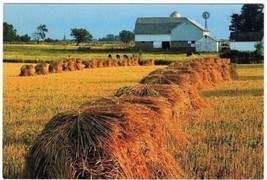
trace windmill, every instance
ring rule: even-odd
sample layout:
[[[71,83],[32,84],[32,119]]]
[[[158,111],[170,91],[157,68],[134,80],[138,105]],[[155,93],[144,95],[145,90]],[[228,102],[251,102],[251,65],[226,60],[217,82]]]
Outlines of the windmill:
[[[210,13],[207,11],[206,11],[202,13],[202,16],[205,20],[205,29],[208,30],[207,21],[207,19],[211,18],[210,17]]]

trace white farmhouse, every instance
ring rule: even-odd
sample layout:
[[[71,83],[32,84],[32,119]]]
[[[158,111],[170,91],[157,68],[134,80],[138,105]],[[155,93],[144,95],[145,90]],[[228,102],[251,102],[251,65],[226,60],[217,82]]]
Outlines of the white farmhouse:
[[[263,41],[263,32],[231,32],[230,35],[230,48],[231,50],[246,51],[254,51],[255,49],[255,44],[260,42]]]
[[[218,52],[219,42],[209,34],[211,33],[201,25],[194,20],[190,20],[184,17],[181,17],[179,13],[175,12],[169,17],[164,17],[142,18],[137,18],[135,26],[135,45],[136,49],[145,49],[149,50],[154,49],[171,49],[176,50],[182,52]]]

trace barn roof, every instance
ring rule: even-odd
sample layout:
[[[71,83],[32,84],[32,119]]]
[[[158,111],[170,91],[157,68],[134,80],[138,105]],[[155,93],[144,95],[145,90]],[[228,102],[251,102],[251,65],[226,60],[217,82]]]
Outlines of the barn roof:
[[[192,20],[190,20],[184,17],[175,18],[169,17],[155,17],[151,18],[137,18],[135,26],[135,34],[169,34],[173,28],[174,28],[178,25],[185,22],[190,22],[199,28],[200,28],[203,30],[204,30],[203,26],[202,26],[194,21]]]
[[[210,35],[205,35],[198,40],[196,41],[200,41],[199,40],[206,37],[211,39],[217,42],[220,40],[218,40],[214,37]]]
[[[230,35],[230,41],[245,42],[251,42],[258,41],[262,41],[263,37],[263,32],[231,32]]]

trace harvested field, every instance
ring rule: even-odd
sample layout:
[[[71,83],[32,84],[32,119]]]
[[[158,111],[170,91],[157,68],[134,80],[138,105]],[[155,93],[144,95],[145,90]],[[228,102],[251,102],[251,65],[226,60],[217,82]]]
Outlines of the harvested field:
[[[211,144],[211,148],[207,149],[203,149],[203,143],[207,143],[212,142],[213,137],[217,138],[220,134],[213,133],[214,136],[210,137],[211,139],[204,139],[208,137],[204,135],[206,134],[205,130],[209,130],[209,127],[213,129],[213,125],[208,127],[203,124],[204,129],[201,129],[201,134],[199,130],[198,132],[198,127],[202,125],[201,123],[198,123],[199,119],[204,117],[194,115],[190,117],[191,121],[186,121],[186,119],[181,120],[177,127],[171,130],[168,130],[168,126],[175,124],[176,126],[177,119],[173,118],[173,121],[169,118],[155,118],[160,120],[160,125],[154,124],[155,123],[149,114],[153,115],[153,117],[158,117],[157,115],[169,117],[173,117],[170,110],[162,112],[161,109],[163,108],[156,108],[162,106],[159,104],[167,104],[166,109],[172,108],[173,106],[171,102],[168,97],[166,98],[163,97],[158,100],[152,96],[153,97],[139,96],[137,92],[136,97],[129,97],[122,95],[119,99],[114,102],[110,101],[114,106],[109,106],[106,104],[99,101],[90,105],[90,103],[82,107],[82,111],[72,111],[68,114],[62,113],[66,117],[70,117],[67,115],[71,115],[74,119],[78,117],[85,120],[87,118],[83,118],[86,113],[98,112],[100,109],[100,112],[106,112],[106,110],[110,111],[112,115],[112,112],[124,114],[123,118],[118,118],[127,123],[125,124],[120,124],[113,129],[113,135],[111,132],[108,137],[110,137],[107,142],[115,142],[108,146],[114,148],[106,148],[110,151],[102,151],[97,149],[97,152],[102,152],[99,153],[100,157],[104,157],[102,162],[106,165],[103,176],[97,173],[93,174],[93,171],[89,171],[88,169],[84,170],[83,162],[86,162],[83,154],[76,156],[80,160],[74,161],[77,162],[74,167],[73,176],[65,176],[63,173],[64,177],[78,177],[80,178],[85,177],[89,177],[93,175],[95,177],[107,177],[136,177],[134,178],[143,177],[166,178],[196,177],[194,178],[208,177],[212,178],[213,177],[227,178],[236,177],[234,178],[243,177],[254,177],[258,178],[262,177],[262,172],[261,167],[261,163],[256,167],[260,170],[254,174],[253,166],[253,162],[262,162],[261,157],[262,152],[260,148],[262,146],[256,146],[257,150],[253,153],[249,151],[246,151],[242,153],[238,154],[240,160],[246,152],[250,154],[249,158],[253,161],[238,161],[243,165],[241,166],[246,168],[250,174],[244,172],[242,168],[239,168],[235,171],[229,171],[229,169],[233,169],[233,163],[228,165],[224,170],[223,167],[223,163],[218,163],[220,161],[216,160],[216,156],[209,156],[205,155],[205,157],[200,154],[194,154],[198,149],[209,152],[213,151],[212,147],[216,147],[217,156],[218,156],[218,152],[222,152],[213,144]],[[67,96],[71,99],[67,99],[68,102],[74,101],[77,105],[81,105],[86,100],[80,95],[88,95],[88,88],[80,88],[86,84],[81,84],[81,86],[76,86],[79,90],[79,94],[75,93],[76,95],[74,100],[70,98],[74,96],[69,96],[69,93],[65,95],[62,99],[66,99]],[[144,149],[153,150],[154,146],[157,142],[160,146],[158,147],[168,147],[168,150],[164,150],[164,148],[155,149],[162,151],[161,156],[155,155],[148,153],[152,156],[146,156],[144,157],[150,159],[148,160],[143,158],[144,154],[146,155],[146,151],[141,151],[141,155],[137,157],[137,154],[140,154],[140,147],[145,147]],[[189,141],[194,144],[187,146],[176,146],[178,141],[178,144],[182,142],[187,142],[187,137],[188,136],[184,136],[184,132],[179,135],[181,136],[175,135],[175,138],[180,137],[180,138],[176,140],[171,140],[173,139],[172,134],[175,129],[181,129],[181,124],[183,130],[190,136]],[[207,113],[207,119],[212,118],[212,112],[216,112],[218,104],[215,107],[212,102],[212,107],[197,110],[196,113],[202,115],[206,114],[203,112],[211,112],[210,114]],[[241,82],[245,83],[247,88],[249,88],[247,79],[253,78],[252,76],[248,78],[241,76],[241,80],[237,82],[231,81],[224,83],[219,84],[220,87],[226,88],[229,83],[233,85],[233,87]],[[160,136],[153,135],[145,130],[141,132],[138,130],[142,130],[142,126],[146,127],[147,123],[154,126],[151,127],[156,127],[156,130],[158,130]],[[153,142],[155,143],[150,143],[140,146],[140,143],[136,143],[139,139],[142,143],[147,141],[149,136],[153,137]],[[123,163],[124,167],[121,166],[126,157],[130,159],[134,159],[133,162],[136,166],[132,166],[127,162]],[[167,85],[169,84],[164,85],[158,84],[154,85],[154,84],[149,84],[146,86],[158,86],[160,90],[160,86],[168,87],[173,86],[179,86],[177,85]],[[146,117],[146,114],[148,118],[148,122],[144,121],[145,125],[144,123],[138,124],[138,120],[142,117]],[[208,164],[207,162],[206,170],[201,169],[201,164],[206,164],[202,161],[206,159],[210,160]],[[228,116],[233,113],[236,113],[238,110],[238,108],[233,108],[235,109],[228,108]],[[126,134],[129,139],[125,139],[117,138],[115,137],[122,137],[119,135],[123,132],[126,132]],[[205,98],[213,96],[212,93],[214,87],[210,87],[209,92]],[[56,102],[56,100],[61,100],[56,95],[57,99],[53,100],[51,98],[47,99],[49,102]],[[217,118],[218,117],[213,117],[215,122],[224,117],[221,113],[221,116]],[[24,78],[32,81],[36,78],[38,78],[41,76],[36,76],[32,78]],[[82,74],[90,72],[85,70],[79,72],[79,78],[82,72]],[[97,158],[90,161],[90,162],[96,165]],[[4,145],[7,145],[7,139],[5,139],[8,136],[4,136]],[[62,75],[71,77],[71,74],[66,72],[66,75],[64,72]],[[50,74],[52,75],[42,77],[48,77],[45,79],[52,77],[56,77],[56,75]],[[240,69],[245,73],[241,75],[248,74],[248,72],[244,69]],[[132,109],[137,109],[140,114],[136,114]],[[59,114],[61,120],[55,120],[56,123],[62,120],[62,114]],[[166,142],[162,139],[167,139],[170,144],[166,146]],[[255,91],[260,95],[259,98],[262,98],[261,91]],[[58,102],[58,107],[62,107],[62,101]],[[36,132],[31,141],[31,145],[35,138],[37,133]],[[55,177],[53,171],[50,171],[49,175]],[[216,95],[215,100],[220,102],[220,98]],[[111,70],[112,68],[108,69],[108,75],[112,74]],[[242,147],[246,147],[248,143],[240,144]],[[4,157],[7,157],[8,151],[4,151]],[[97,169],[99,170],[98,166],[92,166],[92,169]],[[245,95],[249,93],[248,91],[240,92]],[[155,88],[152,90],[161,95],[160,91],[156,91]],[[219,129],[224,130],[215,124],[214,127]],[[263,120],[257,117],[259,124]],[[165,121],[166,128],[161,129]],[[259,137],[260,136],[252,136],[248,136],[248,138]],[[129,67],[120,67],[117,71],[121,69],[127,68]],[[141,88],[141,91],[146,91],[146,88]],[[120,75],[120,78],[124,78],[127,76]],[[104,161],[106,159],[112,159],[112,161]],[[10,133],[11,132],[4,131],[4,134]],[[237,162],[237,160],[232,159],[232,162]],[[247,163],[249,163],[251,168],[247,168],[248,167]],[[4,109],[5,114],[4,117],[8,117]],[[35,118],[31,116],[33,123]],[[198,133],[203,135],[201,137],[197,135]],[[112,165],[115,169],[109,169]],[[81,91],[84,89],[86,89],[85,93]],[[224,92],[222,93],[228,95],[228,92]],[[253,129],[253,133],[257,131],[256,129]],[[118,87],[116,89],[112,89],[114,93]],[[163,95],[165,90],[161,90]],[[234,97],[230,100],[234,102]],[[42,101],[42,106],[43,106],[45,101]],[[19,132],[17,127],[15,132]],[[8,150],[8,146],[6,146],[5,150]],[[173,157],[175,157],[176,161],[173,161]],[[103,68],[102,71],[105,71],[106,68]],[[6,93],[4,98],[8,97]],[[51,116],[56,113],[50,113]],[[73,123],[78,122],[75,119]],[[187,74],[185,77],[190,78]],[[149,71],[147,71],[145,75],[149,73]],[[257,82],[261,82],[260,78]],[[52,93],[59,92],[57,90]],[[233,93],[229,90],[229,94]],[[6,100],[4,104],[8,104]],[[50,118],[46,117],[46,121]],[[232,74],[236,73],[233,70]],[[254,85],[256,80],[253,80]],[[138,88],[133,91],[138,91]],[[249,113],[248,116],[254,113]],[[237,125],[242,127],[242,124]],[[49,163],[50,167],[53,164]],[[64,172],[69,172],[71,171],[65,171],[64,168]],[[219,175],[218,172],[223,172]],[[142,76],[139,75],[140,80]],[[137,78],[135,82],[139,81]],[[256,100],[255,98],[249,100]],[[115,108],[120,107],[119,110]],[[35,114],[30,112],[29,112],[29,114]],[[144,112],[151,112],[147,114]],[[65,152],[60,150],[63,154]],[[106,76],[100,76],[101,77],[108,77]],[[57,105],[56,103],[54,103],[54,106]],[[115,111],[111,108],[114,107]],[[62,77],[57,80],[61,79],[62,82]],[[242,86],[243,89],[246,86]],[[117,101],[120,101],[119,105]],[[135,118],[140,116],[141,114],[140,118]],[[43,128],[39,128],[39,131]],[[186,137],[186,140],[182,139]],[[110,154],[113,157],[109,157]],[[193,159],[189,158],[193,156]],[[197,163],[201,161],[203,163]],[[217,162],[219,166],[216,166]],[[6,164],[5,167],[9,167]],[[36,171],[30,171],[33,173]],[[70,83],[69,78],[67,79]],[[145,85],[140,84],[144,87]],[[71,87],[74,88],[73,84]],[[49,87],[54,87],[52,86],[46,86]],[[138,165],[140,168],[137,169]],[[96,70],[101,71],[101,69]],[[254,71],[254,76],[256,71]],[[133,75],[131,72],[131,77]],[[98,90],[94,92],[99,92]],[[202,122],[207,122],[206,120]],[[64,136],[63,138],[68,138]],[[203,136],[203,141],[201,140]],[[110,166],[109,162],[112,164]],[[201,114],[202,111],[204,114]],[[173,122],[174,123],[169,123],[169,122]],[[226,131],[229,132],[229,129]],[[221,168],[223,171],[220,171]],[[128,83],[130,84],[134,82]],[[31,93],[32,98],[32,90]],[[247,175],[251,174],[251,176]],[[61,175],[57,175],[58,177]],[[125,80],[121,81],[124,82]],[[24,87],[25,89],[25,82]],[[36,96],[39,97],[40,95]],[[68,118],[64,119],[67,120]],[[169,119],[166,121],[164,120]],[[44,81],[41,82],[44,83]],[[77,84],[77,82],[74,83]],[[127,92],[124,93],[127,94]],[[62,96],[62,94],[59,95]],[[244,99],[244,97],[241,98]],[[246,164],[243,163],[246,162]],[[133,175],[136,174],[136,176]]]

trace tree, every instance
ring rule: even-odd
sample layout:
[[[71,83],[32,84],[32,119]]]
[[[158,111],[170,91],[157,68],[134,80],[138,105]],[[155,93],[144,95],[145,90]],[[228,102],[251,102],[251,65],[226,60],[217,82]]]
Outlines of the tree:
[[[71,33],[70,35],[74,37],[76,42],[77,42],[77,47],[79,44],[80,43],[86,41],[91,41],[93,37],[90,33],[90,32],[85,29],[81,28],[80,29],[74,28],[75,29],[71,29]]]
[[[46,36],[46,34],[44,33],[48,32],[48,30],[45,24],[41,24],[43,25],[39,25],[37,28],[37,31],[33,34],[34,40],[36,40],[39,45],[40,38],[41,39],[43,39],[44,40]]]
[[[231,25],[229,26],[229,30],[233,32],[254,32],[263,31],[264,18],[263,9],[264,8],[263,4],[246,4],[242,6],[241,12],[240,16],[239,14],[233,14],[229,17],[233,18],[231,20]]]
[[[120,32],[119,35],[121,41],[125,43],[128,43],[132,40],[134,40],[134,33],[130,31],[124,30]]]
[[[105,37],[101,38],[99,38],[99,41],[120,41],[120,39],[118,35],[111,34],[107,34]]]
[[[12,24],[7,24],[9,23],[5,22],[3,24],[3,41],[15,41],[17,39],[16,30],[16,28],[15,30]]]
[[[20,40],[23,42],[29,42],[31,39],[31,37],[27,34],[20,36]]]
[[[254,49],[256,49],[254,53],[255,53],[255,58],[256,62],[260,63],[261,62],[264,60],[264,45],[262,41],[257,43],[256,43],[254,47],[256,48]]]

